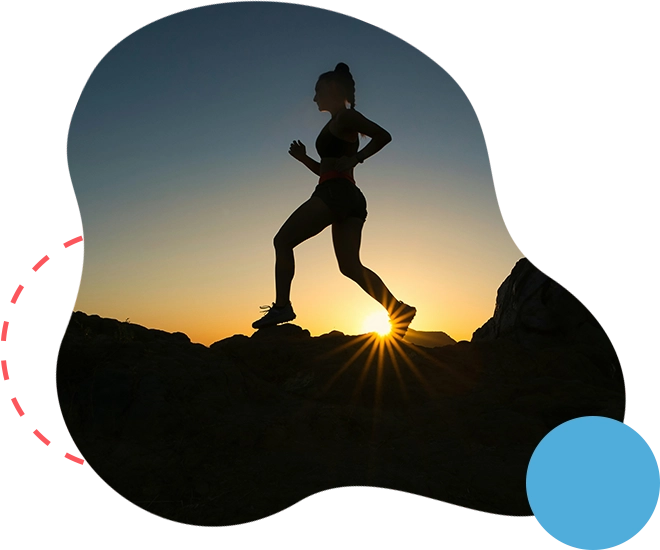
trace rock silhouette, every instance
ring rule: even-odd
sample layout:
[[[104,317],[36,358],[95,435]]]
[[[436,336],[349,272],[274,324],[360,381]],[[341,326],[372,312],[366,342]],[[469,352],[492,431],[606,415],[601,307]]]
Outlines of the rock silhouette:
[[[440,331],[419,331],[409,328],[408,328],[405,334],[404,340],[411,343],[430,348],[456,344],[456,341],[444,332]]]
[[[525,488],[526,466],[537,444],[553,427],[578,416],[601,415],[623,421],[625,394],[618,359],[601,328],[576,299],[522,259],[499,289],[495,314],[468,342],[430,347],[378,339],[375,335],[347,336],[337,331],[316,337],[293,323],[223,339],[209,346],[191,343],[186,334],[166,332],[74,311],[58,356],[57,383],[62,415],[79,450],[96,473],[127,500],[163,518],[198,525],[229,525],[252,521],[274,514],[317,492],[341,486],[377,486],[404,491],[487,512],[511,515],[531,515]]]

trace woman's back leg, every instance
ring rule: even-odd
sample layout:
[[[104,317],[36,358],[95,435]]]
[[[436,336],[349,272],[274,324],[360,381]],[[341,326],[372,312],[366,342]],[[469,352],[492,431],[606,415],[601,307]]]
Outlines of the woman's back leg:
[[[359,255],[362,230],[364,223],[359,217],[348,217],[343,221],[332,225],[333,244],[340,272],[357,283],[367,293],[384,306],[390,315],[398,302],[378,275],[362,264]]]

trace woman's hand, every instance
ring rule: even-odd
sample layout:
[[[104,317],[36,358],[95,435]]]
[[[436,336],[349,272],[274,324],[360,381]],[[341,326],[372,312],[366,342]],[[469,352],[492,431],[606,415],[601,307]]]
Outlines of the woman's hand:
[[[302,161],[306,156],[306,148],[304,144],[298,140],[299,141],[293,141],[290,146],[289,153],[292,156],[297,160]]]
[[[358,159],[354,156],[349,157],[345,156],[342,156],[335,162],[334,167],[335,170],[341,172],[346,172],[355,167],[359,163]]]

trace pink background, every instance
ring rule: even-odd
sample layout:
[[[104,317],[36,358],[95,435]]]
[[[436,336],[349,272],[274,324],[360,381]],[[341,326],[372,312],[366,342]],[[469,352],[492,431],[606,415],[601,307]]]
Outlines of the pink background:
[[[495,164],[495,177],[504,216],[520,247],[549,272],[555,272],[604,319],[621,352],[625,345],[625,373],[633,378],[632,425],[644,434],[657,453],[658,418],[655,314],[659,297],[656,272],[658,187],[659,84],[657,74],[657,2],[645,1],[615,5],[576,0],[535,3],[527,1],[343,0],[329,3],[332,8],[351,8],[354,16],[375,19],[423,46],[463,82],[485,125]],[[358,548],[406,547],[424,543],[453,548],[556,548],[556,543],[533,521],[485,521],[474,513],[450,513],[444,504],[416,504],[415,496],[377,497],[374,489],[346,489],[344,496],[318,497],[258,529],[164,529],[97,488],[83,460],[74,454],[58,418],[50,361],[55,359],[58,332],[74,300],[81,264],[81,229],[64,164],[65,116],[80,91],[81,77],[128,27],[160,14],[163,0],[40,1],[4,3],[1,57],[3,72],[3,199],[0,203],[4,251],[3,342],[1,347],[3,428],[3,540],[10,547],[137,547],[149,543],[165,548],[182,546]],[[639,548],[660,548],[656,517],[635,541]],[[170,0],[166,8],[183,8],[183,2]]]

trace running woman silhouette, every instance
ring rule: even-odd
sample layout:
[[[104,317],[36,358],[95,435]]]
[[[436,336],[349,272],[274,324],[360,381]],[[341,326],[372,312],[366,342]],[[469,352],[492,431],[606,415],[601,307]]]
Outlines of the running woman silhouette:
[[[274,239],[276,257],[275,266],[276,300],[271,306],[260,306],[266,313],[251,325],[255,330],[296,319],[290,299],[290,291],[295,269],[293,248],[322,231],[331,224],[333,244],[340,272],[357,283],[362,289],[384,306],[389,315],[393,335],[402,338],[416,313],[416,309],[396,299],[377,274],[362,264],[359,257],[362,229],[367,217],[366,199],[356,184],[353,175],[354,167],[379,151],[393,139],[387,131],[355,110],[355,82],[346,63],[339,63],[334,70],[321,74],[315,87],[314,101],[320,111],[331,113],[331,119],[321,131],[314,145],[322,161],[318,162],[307,156],[305,145],[293,140],[288,153],[319,177],[319,182],[310,198],[294,211],[281,227]],[[372,138],[362,150],[358,151],[358,133]]]

